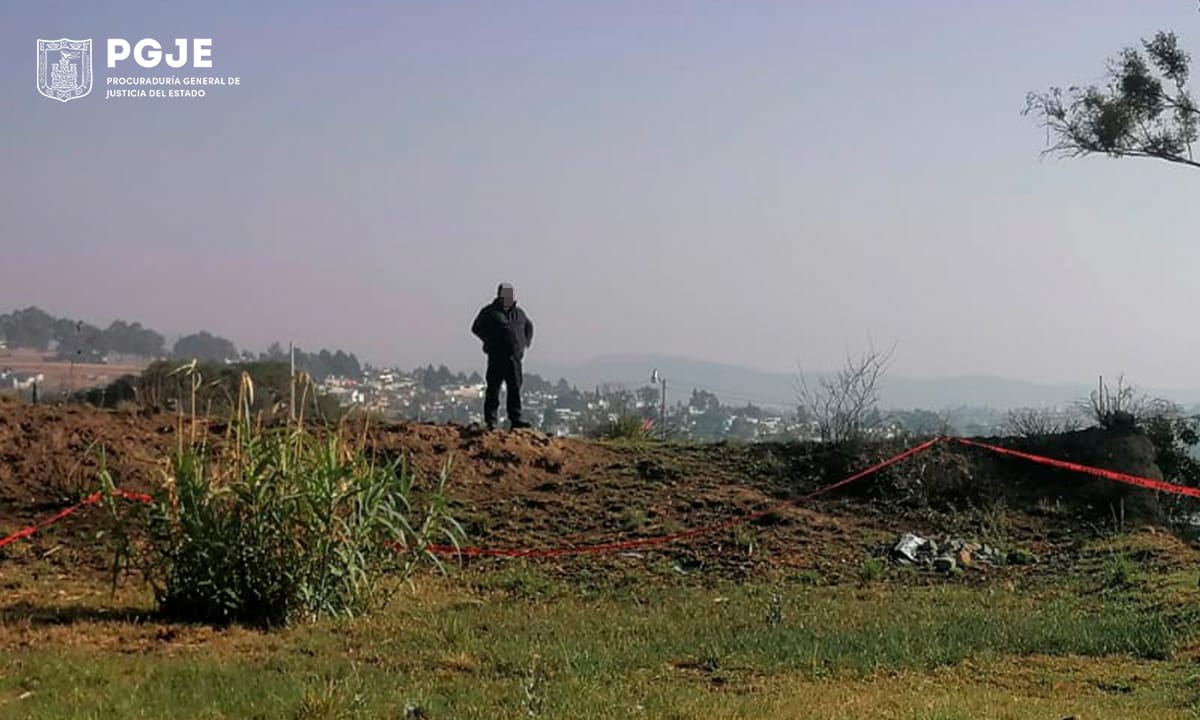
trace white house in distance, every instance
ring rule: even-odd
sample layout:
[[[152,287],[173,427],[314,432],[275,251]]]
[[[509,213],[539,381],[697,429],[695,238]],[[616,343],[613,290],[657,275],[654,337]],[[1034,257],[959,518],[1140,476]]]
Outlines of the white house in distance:
[[[485,385],[481,383],[479,384],[469,384],[454,388],[447,388],[445,392],[447,396],[462,400],[478,399],[484,396]]]

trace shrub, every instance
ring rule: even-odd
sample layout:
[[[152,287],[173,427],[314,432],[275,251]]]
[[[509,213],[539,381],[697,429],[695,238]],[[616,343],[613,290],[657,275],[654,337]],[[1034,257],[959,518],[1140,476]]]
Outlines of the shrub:
[[[1137,426],[1145,416],[1156,414],[1165,401],[1150,398],[1141,393],[1133,386],[1126,383],[1122,374],[1117,380],[1115,391],[1100,377],[1097,390],[1091,392],[1088,399],[1080,404],[1080,409],[1101,428],[1110,429]]]
[[[881,558],[875,557],[867,557],[863,562],[859,570],[859,580],[865,583],[870,583],[882,579],[886,568],[885,562]]]
[[[643,509],[637,508],[628,508],[621,514],[620,523],[622,531],[629,533],[641,530],[647,524],[647,514]]]
[[[886,351],[879,351],[872,348],[856,358],[847,353],[844,367],[832,375],[819,378],[812,387],[801,370],[797,378],[796,389],[800,421],[814,423],[821,441],[839,444],[857,444],[882,421],[878,409],[878,392],[881,381],[887,371],[894,347]]]
[[[1111,556],[1108,561],[1105,570],[1105,587],[1119,589],[1126,589],[1133,586],[1135,582],[1137,567],[1134,561],[1126,555],[1117,553]]]
[[[1081,429],[1083,425],[1081,412],[1061,412],[1056,410],[1032,408],[1024,408],[1009,412],[1002,426],[1003,431],[1008,435],[1024,438],[1036,438],[1073,432]]]
[[[652,423],[648,422],[642,418],[631,415],[623,415],[598,427],[591,433],[593,437],[611,440],[624,440],[643,441],[651,438]]]
[[[1161,406],[1159,412],[1146,416],[1142,421],[1143,430],[1155,446],[1156,452],[1155,463],[1162,472],[1164,479],[1176,483],[1195,487],[1200,485],[1200,463],[1193,451],[1200,442],[1200,418],[1185,415],[1181,409],[1173,405]]]
[[[1187,415],[1179,405],[1168,400],[1144,395],[1119,377],[1115,392],[1101,380],[1097,390],[1091,393],[1089,401],[1083,406],[1101,428],[1137,427],[1154,443],[1156,451],[1155,464],[1159,467],[1166,481],[1192,486],[1200,486],[1200,463],[1193,450],[1200,442],[1200,416]]]
[[[1036,556],[1030,550],[1021,548],[1010,550],[1006,557],[1006,563],[1013,565],[1031,565],[1036,563]]]
[[[348,442],[341,428],[316,434],[300,420],[278,428],[251,421],[252,383],[243,375],[237,416],[229,426],[225,442],[210,445],[205,434],[198,438],[194,419],[189,441],[182,438],[163,487],[152,498],[145,541],[136,551],[125,541],[119,551],[117,569],[123,561],[137,565],[154,590],[161,612],[173,618],[209,622],[237,622],[268,627],[285,625],[299,619],[362,614],[386,601],[395,585],[383,582],[390,576],[404,580],[423,562],[441,565],[427,547],[436,536],[457,545],[463,531],[447,513],[442,491],[450,469],[447,464],[418,524],[410,507],[415,473],[401,460],[384,462]]]

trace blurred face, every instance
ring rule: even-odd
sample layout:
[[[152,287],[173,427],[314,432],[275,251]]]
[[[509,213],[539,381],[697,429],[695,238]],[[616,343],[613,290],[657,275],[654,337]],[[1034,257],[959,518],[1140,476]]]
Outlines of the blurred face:
[[[515,291],[511,288],[505,288],[501,290],[500,296],[505,307],[511,307],[515,301]]]

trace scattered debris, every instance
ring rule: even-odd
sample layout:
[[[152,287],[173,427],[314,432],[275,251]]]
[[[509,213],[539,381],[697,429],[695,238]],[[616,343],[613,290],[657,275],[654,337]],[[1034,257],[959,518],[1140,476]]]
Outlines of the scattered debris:
[[[892,550],[893,556],[902,562],[912,564],[920,563],[920,555],[924,547],[928,545],[929,541],[914,534],[910,533],[904,533]]]
[[[1007,563],[1018,564],[1012,557],[1020,552],[1022,560],[1019,564],[1027,564],[1033,562],[1032,554],[1027,551],[1014,550],[1006,555],[995,547],[956,537],[945,538],[940,541],[930,538],[925,538],[913,533],[904,533],[891,548],[890,556],[893,561],[905,565],[918,565],[930,567],[940,572],[950,572],[957,568],[970,568],[981,564],[997,566]]]

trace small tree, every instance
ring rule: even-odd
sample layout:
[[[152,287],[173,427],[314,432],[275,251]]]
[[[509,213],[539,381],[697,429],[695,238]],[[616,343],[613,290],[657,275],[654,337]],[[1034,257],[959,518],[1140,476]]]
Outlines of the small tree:
[[[1107,86],[1069,87],[1066,91],[1054,86],[1044,93],[1028,93],[1024,114],[1035,116],[1048,133],[1046,154],[1073,157],[1102,153],[1114,157],[1149,157],[1198,168],[1200,163],[1193,159],[1192,146],[1197,140],[1200,127],[1200,110],[1188,89],[1190,57],[1180,46],[1175,33],[1159,31],[1152,40],[1143,40],[1140,48],[1127,48],[1109,62]]]
[[[856,357],[847,353],[844,367],[834,374],[821,377],[814,387],[810,385],[802,370],[799,374],[796,391],[800,417],[809,418],[816,423],[820,439],[824,442],[843,443],[860,440],[872,425],[871,418],[878,419],[878,386],[888,367],[895,346],[884,352],[872,348]]]

